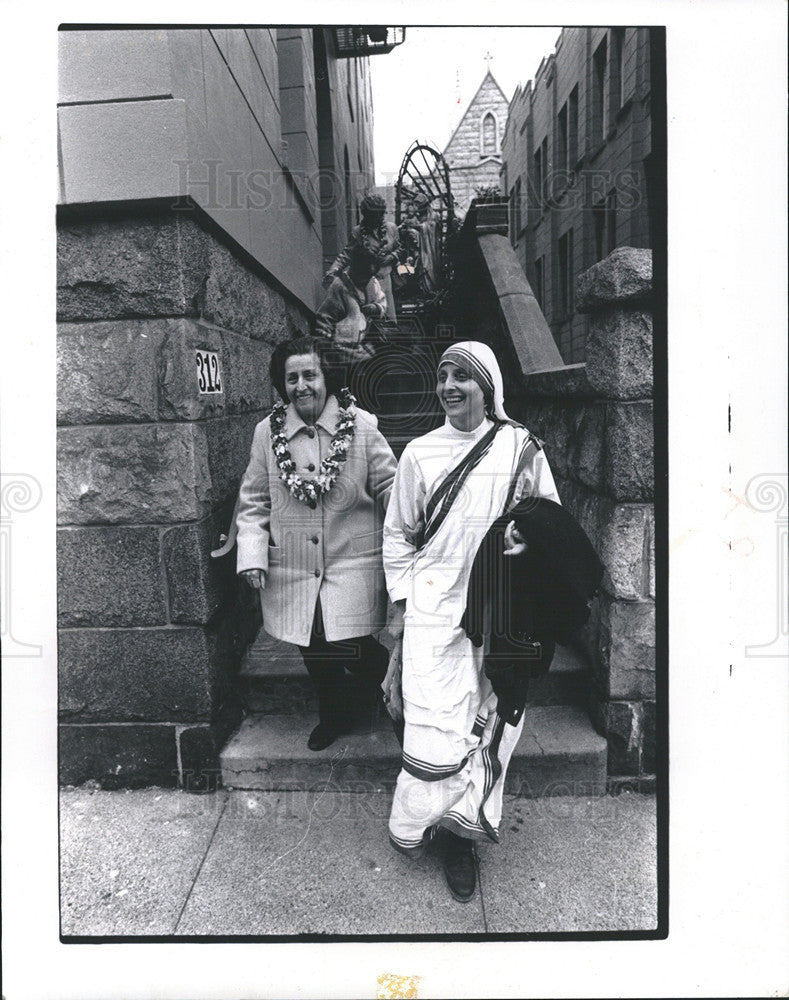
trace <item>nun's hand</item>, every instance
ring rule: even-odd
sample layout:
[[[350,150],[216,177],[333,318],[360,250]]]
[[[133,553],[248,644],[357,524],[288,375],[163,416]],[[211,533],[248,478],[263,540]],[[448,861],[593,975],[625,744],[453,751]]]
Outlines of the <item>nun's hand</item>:
[[[524,554],[528,548],[526,541],[519,531],[516,528],[513,521],[510,521],[505,531],[504,538],[504,550],[503,555],[508,556],[516,556]]]
[[[402,639],[404,628],[404,622],[405,600],[400,600],[392,603],[389,615],[387,629],[391,637],[397,641]]]
[[[383,694],[383,700],[387,710],[392,719],[396,721],[403,721],[404,713],[402,697],[402,637],[396,642],[391,654],[387,672],[381,687]]]
[[[252,569],[250,570],[242,571],[240,575],[249,586],[257,590],[263,590],[265,587],[265,572],[260,569]]]

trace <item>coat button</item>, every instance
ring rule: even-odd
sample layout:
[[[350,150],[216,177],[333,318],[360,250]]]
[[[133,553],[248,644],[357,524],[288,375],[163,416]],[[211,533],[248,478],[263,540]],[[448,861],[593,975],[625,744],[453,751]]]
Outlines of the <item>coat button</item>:
[[[316,534],[315,536],[312,536],[310,540],[313,544],[317,545],[319,542],[319,538]]]
[[[313,463],[309,463],[306,467],[307,471],[311,472],[315,470],[315,466]]]
[[[315,431],[313,427],[310,427],[306,428],[306,433],[308,437],[312,439],[315,435]]]
[[[321,572],[319,569],[315,569],[314,572],[314,576],[316,577],[320,577],[321,573]]]

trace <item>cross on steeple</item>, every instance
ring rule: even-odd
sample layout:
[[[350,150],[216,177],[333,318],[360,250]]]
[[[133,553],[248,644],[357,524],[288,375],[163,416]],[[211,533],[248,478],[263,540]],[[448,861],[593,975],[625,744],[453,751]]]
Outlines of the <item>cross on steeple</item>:
[[[489,51],[485,54],[484,58],[487,64],[487,69],[489,73],[490,67],[490,61],[491,61],[493,57],[490,53]]]

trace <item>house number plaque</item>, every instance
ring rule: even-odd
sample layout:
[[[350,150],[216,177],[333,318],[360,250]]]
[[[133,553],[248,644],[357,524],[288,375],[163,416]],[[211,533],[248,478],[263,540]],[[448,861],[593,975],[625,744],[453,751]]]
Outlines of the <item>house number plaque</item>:
[[[197,349],[196,354],[196,371],[199,394],[217,394],[223,392],[221,368],[219,354],[215,352]]]

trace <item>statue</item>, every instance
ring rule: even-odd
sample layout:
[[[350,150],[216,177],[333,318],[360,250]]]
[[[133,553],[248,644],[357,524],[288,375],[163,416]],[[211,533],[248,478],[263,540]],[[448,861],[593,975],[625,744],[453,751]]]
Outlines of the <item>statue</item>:
[[[385,294],[374,272],[375,264],[369,254],[360,245],[351,246],[347,254],[347,262],[340,270],[329,272],[333,275],[326,297],[317,310],[315,333],[332,339],[342,354],[349,360],[363,360],[374,353],[370,346],[363,343],[371,320],[383,320],[387,315],[387,303]]]
[[[384,294],[386,303],[386,320],[397,321],[391,283],[391,274],[392,266],[397,263],[400,251],[398,230],[395,225],[385,220],[386,206],[383,198],[374,194],[368,194],[362,201],[360,208],[362,219],[361,223],[353,228],[349,242],[336,258],[324,278],[324,287],[329,287],[338,274],[348,266],[353,249],[360,249],[369,259],[372,271]]]
[[[417,194],[409,199],[405,207],[405,218],[400,227],[400,242],[403,250],[401,267],[397,269],[408,285],[410,275],[415,274],[417,286],[421,295],[430,296],[435,292],[437,285],[437,259],[438,253],[437,242],[438,238],[437,223],[432,209],[431,198],[424,194]]]

